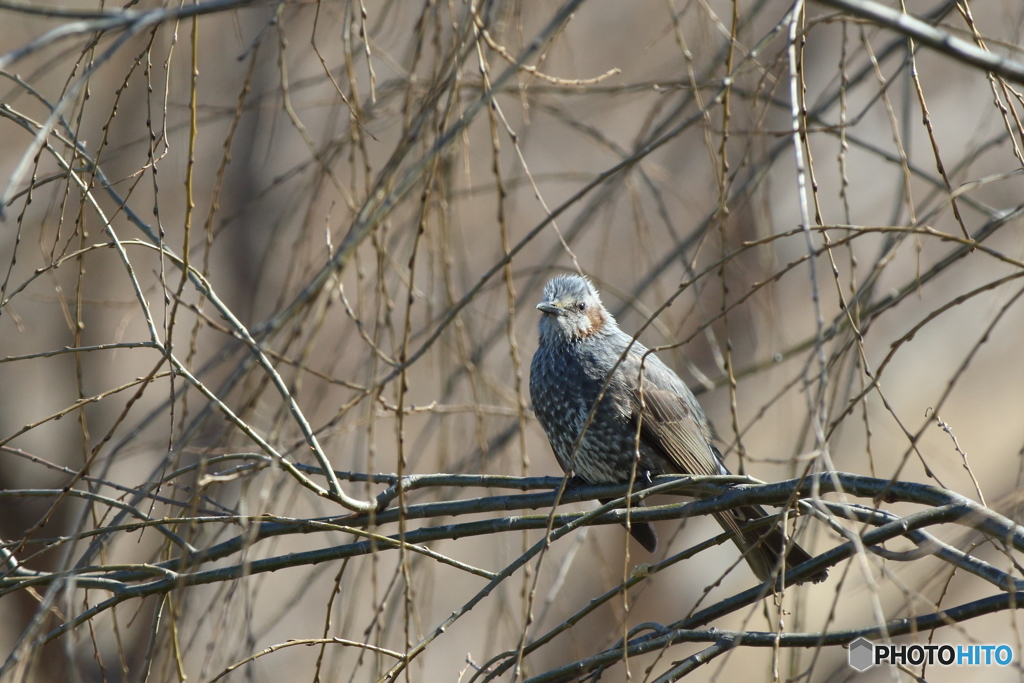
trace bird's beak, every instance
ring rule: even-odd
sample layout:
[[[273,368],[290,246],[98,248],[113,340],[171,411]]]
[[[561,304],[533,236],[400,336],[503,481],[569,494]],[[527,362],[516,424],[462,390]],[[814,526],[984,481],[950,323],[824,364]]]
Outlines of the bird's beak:
[[[546,314],[549,314],[557,316],[562,316],[566,313],[565,309],[551,303],[545,301],[537,304],[536,308]]]

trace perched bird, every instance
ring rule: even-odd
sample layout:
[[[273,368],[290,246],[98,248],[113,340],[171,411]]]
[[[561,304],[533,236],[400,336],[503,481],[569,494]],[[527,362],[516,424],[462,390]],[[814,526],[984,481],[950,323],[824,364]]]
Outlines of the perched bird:
[[[539,325],[539,346],[531,363],[530,392],[536,415],[545,432],[561,468],[592,484],[628,482],[633,471],[639,483],[654,474],[729,475],[714,444],[708,422],[694,395],[677,375],[656,356],[622,330],[603,305],[595,288],[586,278],[576,275],[561,275],[546,283],[543,301],[536,306],[542,313]],[[724,529],[736,532],[734,539],[757,578],[766,581],[777,571],[787,540],[779,524],[740,531],[742,524],[768,516],[761,507],[750,505],[714,515]],[[651,553],[657,548],[657,537],[650,523],[631,523],[631,534]],[[788,543],[787,565],[794,566],[810,559],[809,554],[793,542]],[[574,454],[573,449],[610,372],[612,378]],[[810,580],[823,581],[828,572],[822,571]],[[628,354],[615,367],[628,346]]]

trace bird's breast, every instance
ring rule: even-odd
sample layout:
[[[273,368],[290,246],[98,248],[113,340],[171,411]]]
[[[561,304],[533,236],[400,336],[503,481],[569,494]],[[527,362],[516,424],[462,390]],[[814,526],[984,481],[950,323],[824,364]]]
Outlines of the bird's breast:
[[[621,474],[604,470],[613,463],[617,471],[622,454],[630,451],[629,442],[635,431],[628,426],[628,403],[619,394],[621,390],[616,381],[605,386],[607,373],[594,356],[579,348],[559,349],[546,349],[542,347],[534,357],[531,367],[530,390],[536,416],[544,429],[557,459],[564,470],[572,469],[589,482],[615,481],[621,478]],[[585,425],[586,433],[573,454],[574,448]],[[601,399],[596,411],[594,407],[600,395]]]

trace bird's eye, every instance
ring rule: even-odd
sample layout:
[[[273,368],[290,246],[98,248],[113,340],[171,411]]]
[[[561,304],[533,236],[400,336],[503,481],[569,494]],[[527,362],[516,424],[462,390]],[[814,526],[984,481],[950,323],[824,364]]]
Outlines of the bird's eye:
[[[581,312],[582,312],[586,309],[586,305],[584,302],[580,302],[576,304],[576,309]]]

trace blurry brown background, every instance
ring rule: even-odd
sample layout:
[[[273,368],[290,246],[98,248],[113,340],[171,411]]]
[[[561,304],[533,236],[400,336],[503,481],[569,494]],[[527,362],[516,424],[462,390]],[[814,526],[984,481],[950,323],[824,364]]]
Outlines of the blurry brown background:
[[[588,0],[554,25],[559,2],[444,2],[227,2],[198,18],[166,16],[125,38],[124,23],[99,34],[102,7],[90,2],[0,7],[0,172],[10,200],[0,232],[0,489],[0,537],[29,570],[56,571],[78,563],[93,537],[49,545],[54,538],[111,525],[115,512],[103,502],[60,495],[65,485],[127,503],[143,484],[214,456],[264,452],[153,348],[134,277],[162,345],[267,442],[295,463],[316,464],[286,403],[220,313],[153,245],[142,224],[207,277],[214,292],[260,342],[337,470],[410,473],[561,475],[529,407],[527,384],[541,289],[550,275],[578,269],[592,278],[628,333],[677,294],[641,336],[700,394],[730,468],[770,481],[796,476],[813,456],[841,471],[937,484],[979,500],[956,437],[989,507],[1014,518],[1024,450],[1021,276],[1022,89],[882,28],[811,2],[795,19],[808,224],[801,215],[792,130],[788,3],[783,0]],[[382,552],[349,560],[297,566],[124,602],[46,645],[35,641],[111,594],[48,582],[0,594],[0,649],[6,680],[206,681],[267,646],[326,634],[404,652],[475,595],[487,581],[418,555]],[[615,525],[570,535],[503,583],[427,648],[402,675],[417,681],[469,680],[474,667],[547,631],[623,580],[625,534]],[[827,584],[797,589],[714,623],[720,629],[773,630],[783,609],[783,631],[838,630],[876,624],[876,605],[890,620],[967,602],[999,591],[932,558],[902,564],[873,557],[839,564]],[[612,646],[629,625],[672,622],[754,584],[742,563],[702,596],[738,556],[727,543],[666,570],[630,594],[628,616],[617,597],[526,659],[520,681]],[[147,518],[225,514],[311,518],[345,513],[275,467],[232,470],[250,460],[225,461],[184,472],[133,504]],[[315,680],[378,680],[395,660],[353,647],[283,648],[229,674],[225,680]],[[740,649],[692,673],[691,680],[784,680],[809,670],[812,681],[848,679],[845,649]],[[989,49],[1019,61],[1024,5],[1015,0],[971,4],[909,0],[906,10],[971,43],[975,27]],[[498,573],[543,535],[535,530],[432,542],[433,551]],[[86,564],[156,563],[179,552],[151,529],[111,532]],[[1011,610],[919,636],[920,642],[1009,643],[1021,655],[1021,629]],[[213,567],[351,542],[350,534],[322,532],[265,538]],[[665,556],[719,533],[712,523],[659,522]],[[240,521],[176,526],[195,548],[204,548],[246,532]],[[1010,680],[1022,676],[1017,663],[1007,668],[927,669],[928,680]],[[690,643],[629,661],[634,681],[704,648]],[[504,493],[446,487],[416,493],[413,502]],[[32,139],[54,104],[61,115],[36,163]],[[823,551],[842,539],[813,523],[800,542]],[[965,551],[982,538],[952,525],[935,532]],[[977,554],[1012,574],[1010,555],[983,544]],[[11,360],[24,355],[106,344],[125,347]],[[342,483],[349,495],[368,500],[385,486]],[[106,232],[105,216],[131,262],[130,272]],[[479,107],[486,85],[497,82],[493,108]],[[857,680],[907,676],[878,667]],[[962,246],[963,230],[984,240],[974,251]],[[633,544],[628,565],[654,561]],[[516,72],[508,64],[542,37]],[[45,36],[62,25],[80,29],[67,37]],[[395,419],[402,380],[407,414]],[[811,272],[806,226],[818,250]],[[625,680],[620,662],[603,679]],[[417,354],[402,377],[394,364]],[[454,523],[443,516],[409,525]]]

